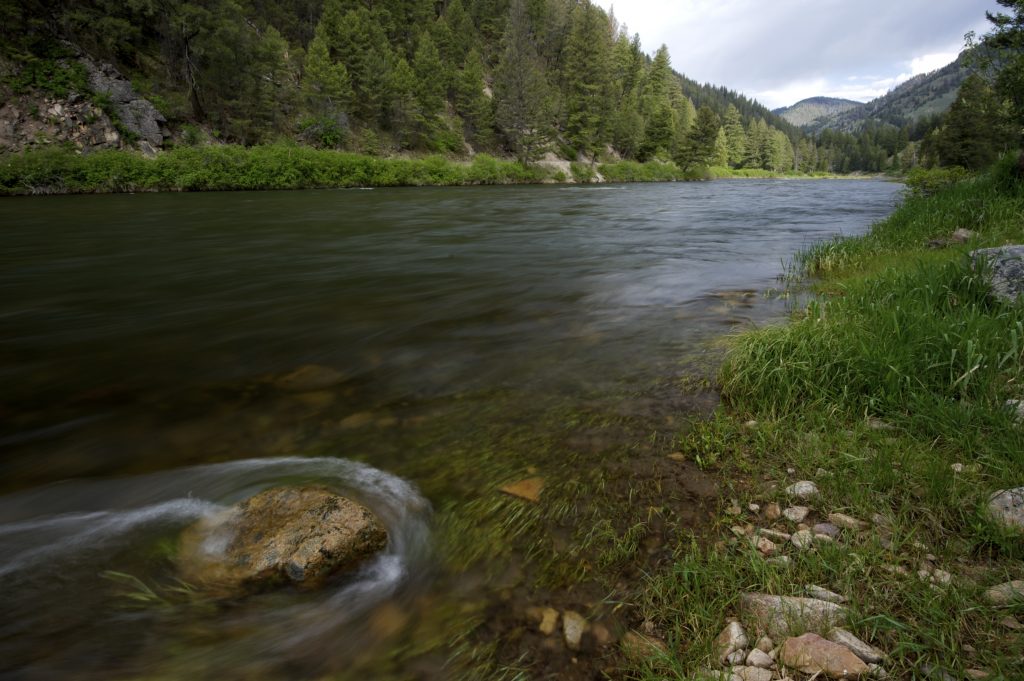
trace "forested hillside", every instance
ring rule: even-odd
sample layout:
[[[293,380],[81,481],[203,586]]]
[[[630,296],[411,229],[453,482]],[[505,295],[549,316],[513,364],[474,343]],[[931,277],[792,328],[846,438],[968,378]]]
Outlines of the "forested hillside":
[[[0,89],[11,96],[89,97],[118,123],[105,92],[92,90],[83,62],[109,63],[130,80],[133,90],[166,117],[171,136],[166,146],[231,143],[248,146],[288,141],[319,148],[378,155],[437,153],[463,158],[482,152],[530,163],[548,153],[581,163],[612,159],[673,161],[684,171],[711,166],[777,171],[880,171],[888,168],[904,147],[873,136],[825,135],[814,139],[759,104],[725,88],[691,81],[675,71],[666,47],[650,55],[642,52],[640,39],[588,0],[199,0],[169,3],[151,0],[0,0]],[[39,133],[26,146],[55,141]],[[29,114],[45,120],[47,111]],[[130,133],[118,145],[133,142]]]
[[[860,107],[832,113],[809,123],[808,128],[815,131],[827,128],[849,132],[858,131],[867,120],[901,127],[917,120],[942,114],[949,109],[956,97],[957,91],[972,71],[971,51],[963,51],[955,61],[940,69],[913,77],[886,94]]]

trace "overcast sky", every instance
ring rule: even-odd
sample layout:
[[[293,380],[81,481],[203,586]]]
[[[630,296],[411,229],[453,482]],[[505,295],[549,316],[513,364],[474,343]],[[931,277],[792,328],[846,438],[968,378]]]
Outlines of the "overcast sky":
[[[722,85],[752,97],[771,108],[786,106],[811,96],[833,96],[868,102],[912,76],[939,68],[953,61],[964,46],[964,33],[988,31],[984,11],[1001,9],[995,0],[667,0],[595,0],[603,9],[613,8],[618,21],[627,26],[630,34],[639,33],[645,52],[652,53],[663,43],[668,45],[674,69],[697,81]]]

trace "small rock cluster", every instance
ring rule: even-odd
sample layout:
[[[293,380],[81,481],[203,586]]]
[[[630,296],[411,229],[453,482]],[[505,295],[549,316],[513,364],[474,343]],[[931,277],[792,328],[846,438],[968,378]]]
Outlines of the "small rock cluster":
[[[729,671],[704,670],[700,677],[728,681],[772,681],[776,679],[788,679],[791,670],[811,675],[823,675],[835,679],[855,679],[867,676],[878,679],[888,678],[884,668],[879,665],[888,658],[882,651],[861,640],[843,627],[847,617],[846,609],[834,602],[813,598],[772,596],[767,594],[747,593],[741,596],[740,609],[744,618],[759,635],[754,640],[739,621],[731,621],[719,635],[714,644],[717,663]],[[814,632],[826,632],[826,637]],[[797,630],[804,630],[802,634],[796,635]],[[821,589],[832,596],[841,597]]]
[[[27,96],[12,97],[0,105],[0,152],[19,152],[34,146],[42,146],[69,141],[79,150],[86,151],[122,147],[121,136],[105,113],[81,95],[72,94],[66,99],[47,97],[36,98]]]

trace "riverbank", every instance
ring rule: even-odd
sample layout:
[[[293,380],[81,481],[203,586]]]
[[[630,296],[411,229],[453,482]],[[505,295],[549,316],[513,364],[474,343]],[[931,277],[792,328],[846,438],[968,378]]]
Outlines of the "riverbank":
[[[814,277],[815,298],[787,324],[745,333],[734,340],[721,375],[725,409],[681,438],[680,452],[722,480],[723,500],[714,529],[706,539],[677,547],[674,567],[648,577],[642,609],[651,636],[661,641],[634,669],[635,678],[692,677],[700,668],[718,668],[730,635],[716,639],[733,616],[745,623],[751,635],[732,647],[751,651],[757,638],[750,592],[843,601],[846,629],[881,654],[871,677],[897,679],[1007,679],[1024,677],[1024,601],[993,588],[1024,577],[1024,542],[1019,534],[993,519],[987,504],[994,493],[1024,485],[1024,442],[1017,412],[1006,401],[1021,398],[1024,308],[992,300],[987,282],[972,269],[966,253],[977,248],[1024,242],[1024,189],[1007,162],[986,175],[945,186],[919,183],[900,208],[865,236],[818,245],[798,255],[795,274]],[[743,678],[776,678],[786,653],[778,634],[775,641],[757,642],[769,656],[751,652],[732,656]]]
[[[699,180],[729,177],[752,177],[758,179],[799,176],[763,171],[720,169],[683,171],[673,163],[621,161],[594,165],[575,163],[525,165],[479,153],[470,162],[454,161],[440,155],[417,158],[384,158],[283,144],[251,147],[227,145],[176,148],[151,158],[135,151],[107,150],[84,155],[64,148],[48,148],[0,157],[0,195],[20,195],[181,191],[282,190],[330,188],[616,182],[654,182]]]

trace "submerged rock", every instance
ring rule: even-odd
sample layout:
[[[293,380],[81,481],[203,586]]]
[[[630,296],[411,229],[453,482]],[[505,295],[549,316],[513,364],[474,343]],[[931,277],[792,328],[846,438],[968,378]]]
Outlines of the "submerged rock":
[[[266,490],[220,513],[200,520],[182,532],[178,562],[182,579],[215,592],[231,595],[262,590],[290,583],[303,588],[316,588],[334,573],[355,567],[368,557],[384,549],[388,540],[387,532],[367,508],[320,487],[283,487]]]

